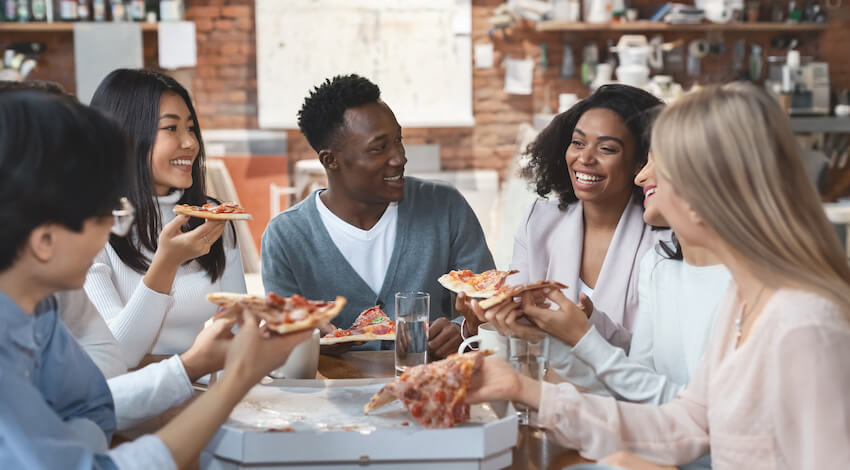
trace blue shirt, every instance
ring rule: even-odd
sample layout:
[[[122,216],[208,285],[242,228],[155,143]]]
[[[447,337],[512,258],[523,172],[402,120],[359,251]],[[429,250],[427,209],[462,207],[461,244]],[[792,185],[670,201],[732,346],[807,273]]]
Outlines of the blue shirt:
[[[116,425],[112,396],[103,375],[58,319],[55,298],[49,297],[37,305],[34,315],[27,314],[0,290],[0,468],[7,469],[52,468],[75,469],[112,469],[116,467],[111,458],[92,449],[91,440],[79,435],[79,428],[71,425],[73,421],[88,420],[96,426],[90,426],[94,433],[101,431],[108,442]]]

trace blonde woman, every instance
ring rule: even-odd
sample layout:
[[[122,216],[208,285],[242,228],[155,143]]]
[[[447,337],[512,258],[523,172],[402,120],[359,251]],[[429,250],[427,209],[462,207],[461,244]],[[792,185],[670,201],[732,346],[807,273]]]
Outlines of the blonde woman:
[[[469,401],[511,399],[539,409],[539,423],[565,445],[580,449],[585,456],[598,459],[616,450],[627,450],[662,464],[683,464],[711,450],[714,468],[780,469],[847,468],[850,463],[850,403],[847,399],[850,377],[846,362],[850,354],[850,267],[802,166],[789,121],[772,98],[750,84],[733,84],[690,95],[662,112],[653,130],[652,140],[658,179],[654,203],[684,243],[709,249],[729,268],[733,279],[722,304],[715,332],[702,363],[686,389],[673,401],[662,406],[622,403],[610,398],[583,394],[570,384],[542,384],[517,375],[507,364],[489,360],[477,376]]]

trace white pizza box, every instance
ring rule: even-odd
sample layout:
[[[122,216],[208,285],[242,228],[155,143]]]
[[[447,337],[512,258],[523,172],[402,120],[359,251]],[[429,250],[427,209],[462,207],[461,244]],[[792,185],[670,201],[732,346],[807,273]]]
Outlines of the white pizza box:
[[[418,425],[398,401],[367,415],[363,415],[363,405],[390,379],[348,379],[344,380],[278,380],[254,387],[236,408],[200,456],[201,469],[209,470],[264,469],[336,469],[352,467],[422,469],[468,469],[489,470],[511,466],[513,448],[517,443],[518,423],[513,406],[500,404],[472,406],[470,421],[449,429],[429,430]]]

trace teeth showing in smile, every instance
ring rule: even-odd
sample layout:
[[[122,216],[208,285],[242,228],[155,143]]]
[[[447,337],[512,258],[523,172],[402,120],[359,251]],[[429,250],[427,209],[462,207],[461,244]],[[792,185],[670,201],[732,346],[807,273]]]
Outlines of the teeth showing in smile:
[[[592,183],[600,181],[604,179],[603,177],[579,172],[575,173],[577,181],[584,183]]]
[[[385,177],[384,180],[390,182],[400,181],[402,179],[403,175],[396,175],[398,176],[390,177]]]
[[[176,166],[191,166],[192,164],[192,160],[184,159],[176,159],[170,161],[170,164]]]
[[[652,188],[647,191],[646,190],[645,198],[647,198],[654,194],[656,192],[656,188]]]

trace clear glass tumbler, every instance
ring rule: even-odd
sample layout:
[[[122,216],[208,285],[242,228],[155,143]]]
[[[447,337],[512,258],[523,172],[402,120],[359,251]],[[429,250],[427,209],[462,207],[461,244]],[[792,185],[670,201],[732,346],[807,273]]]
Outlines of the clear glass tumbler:
[[[550,337],[547,335],[538,340],[531,340],[512,336],[508,336],[507,353],[509,363],[521,374],[536,380],[543,381],[548,370],[549,364],[549,359]],[[515,403],[520,424],[529,424],[529,411],[527,407],[519,403]]]
[[[430,295],[425,292],[400,292],[395,294],[395,314],[396,330],[395,353],[395,364],[396,376],[401,375],[407,368],[427,363],[428,332],[430,308]]]

